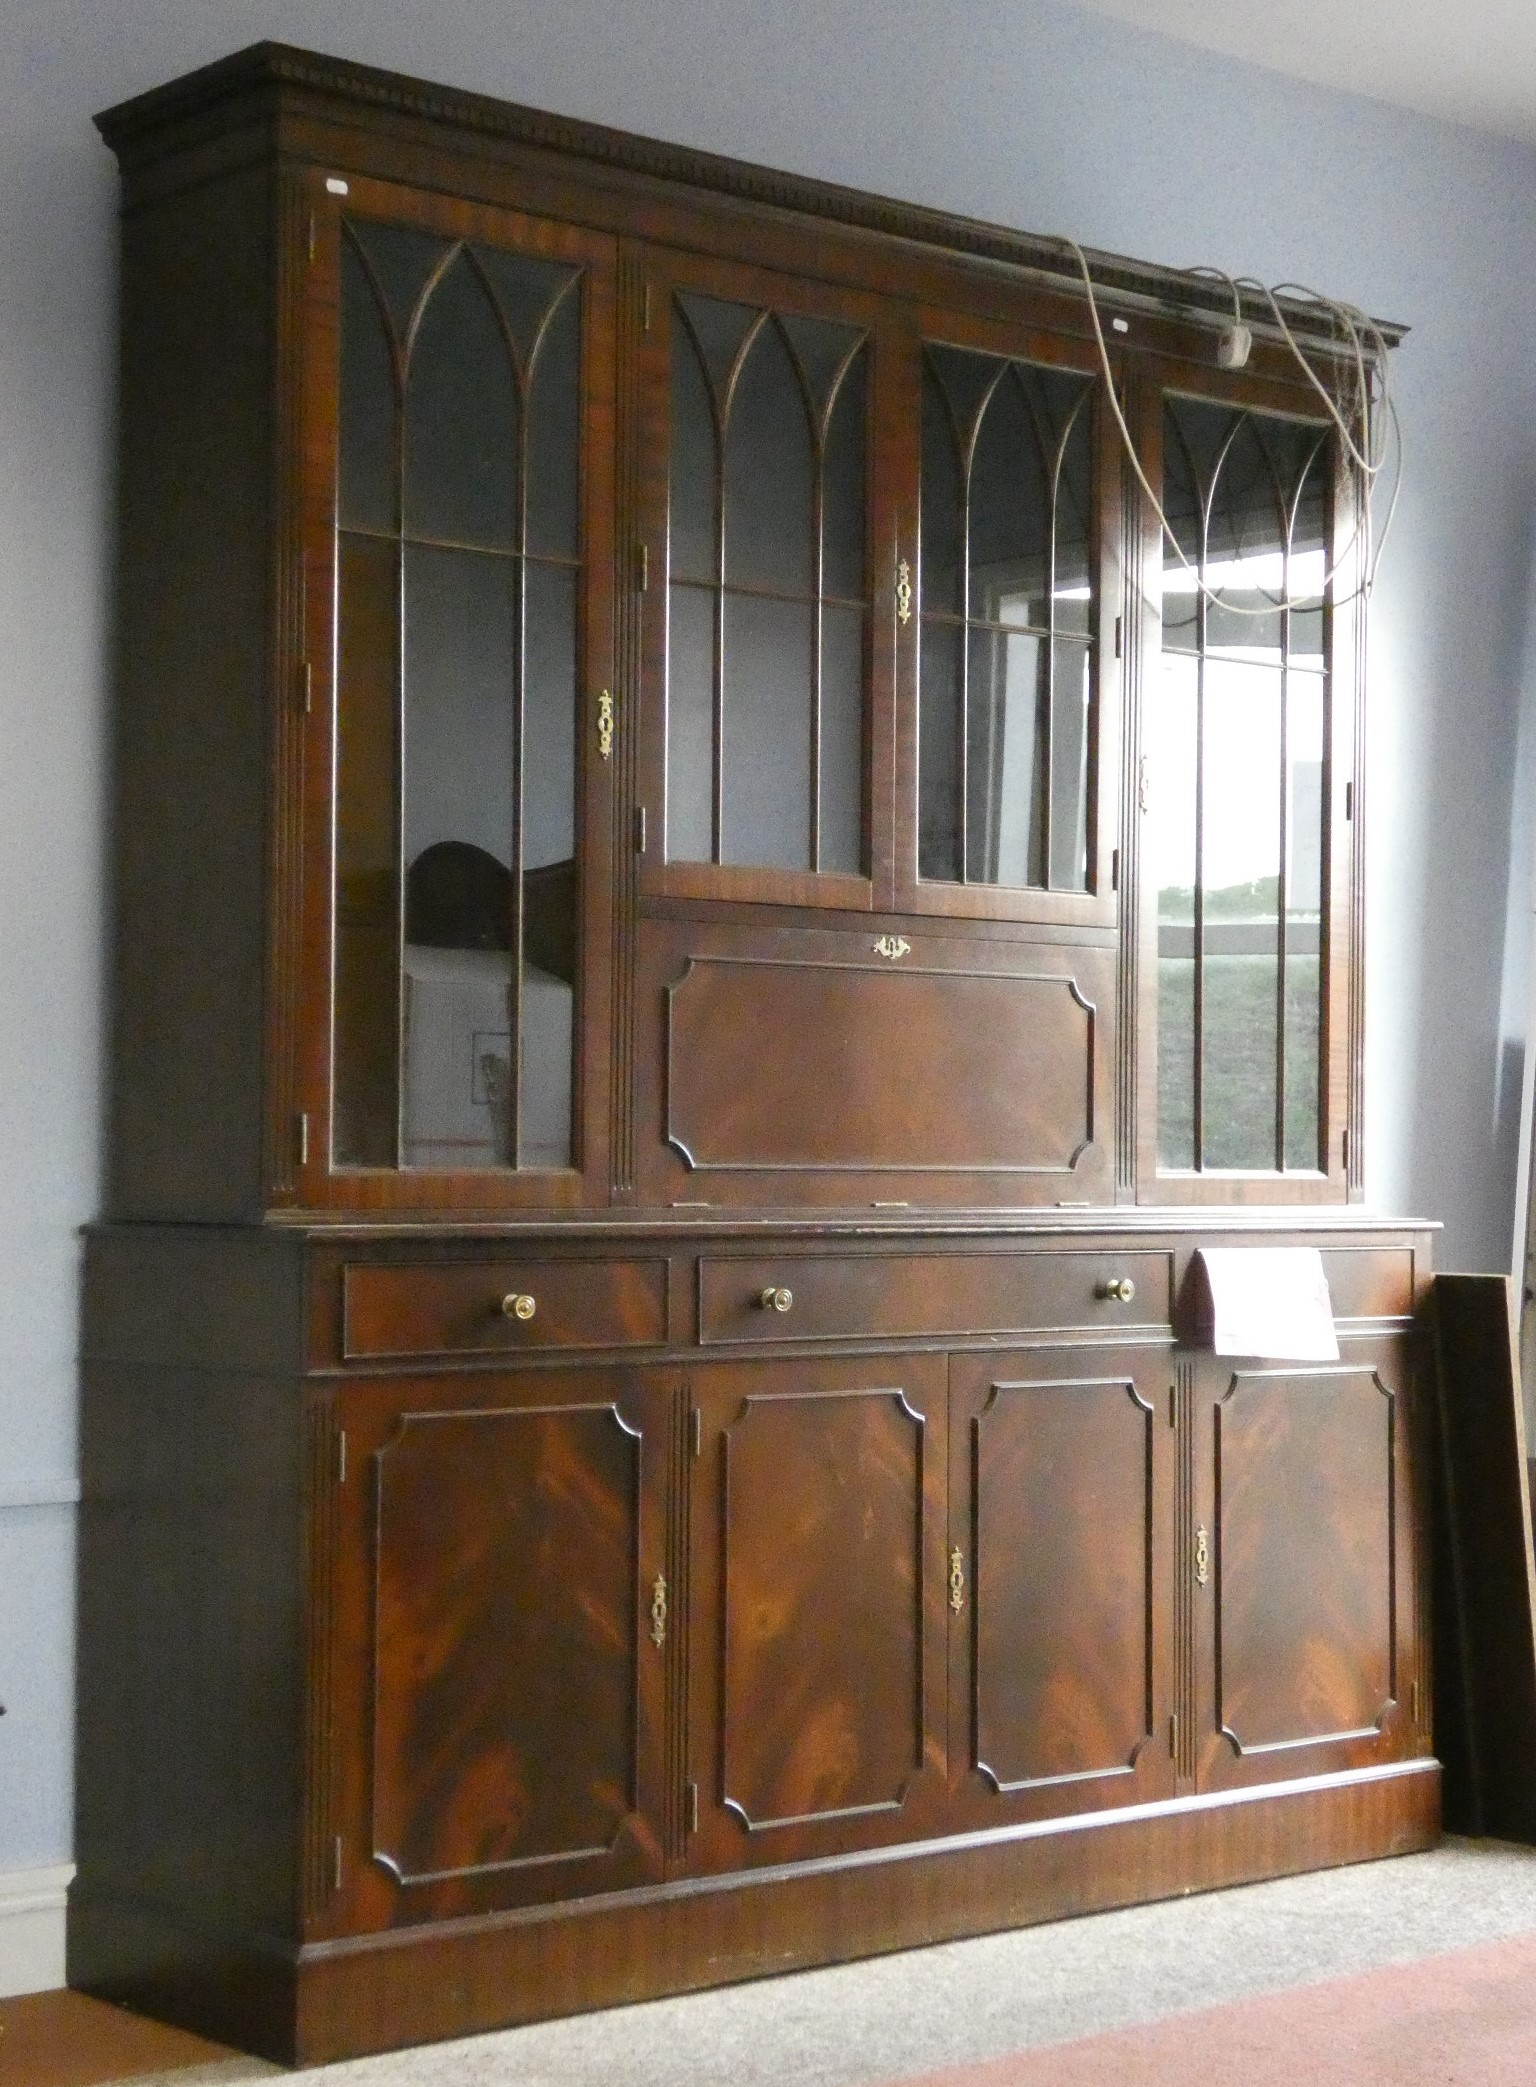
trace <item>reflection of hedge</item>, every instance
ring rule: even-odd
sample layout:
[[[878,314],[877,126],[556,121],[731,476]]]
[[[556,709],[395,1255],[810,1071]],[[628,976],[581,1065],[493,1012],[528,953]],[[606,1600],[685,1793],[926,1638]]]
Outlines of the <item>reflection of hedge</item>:
[[[1208,890],[1205,897],[1206,920],[1275,922],[1279,911],[1279,876],[1271,876]],[[1194,916],[1194,893],[1190,887],[1164,886],[1159,893],[1159,920],[1168,923],[1192,923]],[[1291,918],[1316,919],[1317,893],[1302,894],[1293,887],[1289,896]]]
[[[1276,965],[1273,955],[1208,957],[1205,964],[1204,1165],[1208,1168],[1272,1168],[1274,1164]],[[1159,961],[1159,1161],[1166,1167],[1189,1167],[1193,1162],[1192,1008],[1194,967],[1192,958],[1164,958]],[[1292,955],[1287,963],[1285,1164],[1291,1168],[1314,1170],[1318,1164],[1319,957]]]

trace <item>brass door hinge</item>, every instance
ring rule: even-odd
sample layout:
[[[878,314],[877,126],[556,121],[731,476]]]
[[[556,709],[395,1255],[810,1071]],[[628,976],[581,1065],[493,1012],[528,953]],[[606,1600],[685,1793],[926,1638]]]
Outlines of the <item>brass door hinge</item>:
[[[635,807],[633,836],[634,840],[634,852],[642,857],[646,852],[647,840],[646,808],[641,805]]]
[[[1170,1756],[1176,1761],[1178,1757],[1178,1718],[1177,1713],[1172,1713],[1169,1720],[1169,1746]]]
[[[345,1430],[338,1430],[336,1456],[336,1481],[338,1485],[345,1484],[347,1475],[347,1436]]]
[[[301,1112],[296,1115],[294,1131],[297,1162],[300,1167],[307,1166],[309,1159],[309,1117],[307,1112]]]
[[[701,1409],[695,1407],[692,1411],[692,1442],[693,1456],[698,1457],[702,1452],[702,1418]]]
[[[339,1835],[334,1838],[333,1849],[332,1882],[334,1890],[340,1891],[343,1883],[343,1839]]]
[[[638,552],[638,574],[637,579],[638,591],[643,593],[648,590],[649,572],[648,543],[641,542]]]
[[[698,1786],[696,1781],[689,1781],[687,1785],[688,1820],[688,1832],[697,1833],[699,1826],[699,1807]]]

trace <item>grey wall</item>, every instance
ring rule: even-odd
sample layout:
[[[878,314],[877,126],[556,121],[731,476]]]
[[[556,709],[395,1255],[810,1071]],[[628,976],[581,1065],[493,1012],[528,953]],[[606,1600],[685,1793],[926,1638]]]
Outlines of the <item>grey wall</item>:
[[[1536,260],[1536,159],[1523,150],[1201,55],[1052,0],[663,0],[619,10],[608,0],[526,0],[517,8],[391,0],[0,0],[0,942],[0,1504],[0,1771],[0,1870],[66,1859],[70,1848],[69,1695],[77,1227],[94,1213],[99,1184],[103,764],[110,537],[114,170],[88,123],[92,111],[264,35],[592,118],[1146,257],[1307,281],[1413,325],[1396,373],[1409,445],[1409,479],[1376,605],[1372,646],[1369,1192],[1378,1209],[1444,1218],[1446,1264],[1497,1267],[1507,1257],[1519,1036],[1524,951],[1505,959],[1506,917],[1523,931],[1524,882],[1508,876],[1525,687],[1536,370],[1517,323]]]

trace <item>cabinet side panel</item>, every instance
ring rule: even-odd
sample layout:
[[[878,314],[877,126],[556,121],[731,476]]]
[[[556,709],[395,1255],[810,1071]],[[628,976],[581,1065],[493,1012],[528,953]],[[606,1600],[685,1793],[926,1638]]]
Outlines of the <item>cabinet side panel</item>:
[[[117,605],[115,1059],[110,1203],[118,1215],[204,1217],[244,1215],[260,1206],[268,653],[273,417],[272,174],[249,167],[130,213],[124,221],[120,467],[121,527]]]
[[[188,1961],[271,1949],[294,1933],[303,1706],[302,1573],[302,1442],[298,1385],[283,1377],[141,1363],[87,1364],[83,1387],[77,1774],[77,1874],[71,1919],[70,1983],[157,2009],[157,1995],[180,1967],[161,1950],[139,1962],[114,1939],[113,1905],[170,1918]]]

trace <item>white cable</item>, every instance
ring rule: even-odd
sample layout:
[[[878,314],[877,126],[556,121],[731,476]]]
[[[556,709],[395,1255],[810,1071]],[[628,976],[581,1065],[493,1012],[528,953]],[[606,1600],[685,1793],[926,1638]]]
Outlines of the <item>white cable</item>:
[[[1288,348],[1321,399],[1365,485],[1362,578],[1348,594],[1335,599],[1335,608],[1356,598],[1369,599],[1397,505],[1403,477],[1402,427],[1390,391],[1386,342],[1378,326],[1365,312],[1299,285],[1283,284],[1274,290],[1252,278],[1236,279],[1219,269],[1201,268],[1187,271],[1224,281],[1233,294],[1235,324],[1243,325],[1242,292],[1245,288],[1264,298]],[[1317,306],[1348,339],[1359,423],[1371,445],[1375,424],[1382,430],[1377,455],[1360,448],[1335,401],[1313,369],[1280,308],[1279,291],[1292,291]],[[1221,598],[1182,549],[1157,492],[1146,475],[1120,404],[1087,257],[1077,240],[1059,234],[1060,243],[1074,256],[1081,275],[1110,405],[1126,455],[1168,543],[1204,598],[1229,614],[1270,616],[1275,606],[1251,607]],[[1396,461],[1389,507],[1379,536],[1373,539],[1372,494],[1390,454]],[[1380,372],[1381,396],[1379,422],[1370,407],[1371,368]],[[1302,599],[1322,599],[1341,570],[1341,560],[1325,571],[1319,591]],[[1373,354],[1368,362],[1362,335],[1368,338]]]

